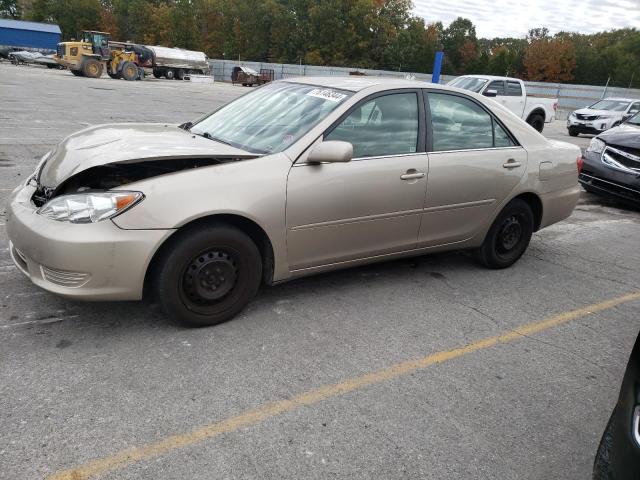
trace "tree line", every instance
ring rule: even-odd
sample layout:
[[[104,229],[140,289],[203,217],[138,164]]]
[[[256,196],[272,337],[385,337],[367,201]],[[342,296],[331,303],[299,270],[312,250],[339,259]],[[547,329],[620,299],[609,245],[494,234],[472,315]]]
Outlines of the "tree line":
[[[454,75],[469,73],[517,76],[527,80],[603,85],[610,80],[610,85],[640,87],[640,31],[634,28],[619,29],[590,34],[561,32],[551,36],[546,28],[532,29],[525,38],[478,38],[474,24],[469,19],[459,18],[446,27],[440,22],[429,23],[413,14],[411,0],[0,0],[0,16],[18,19],[58,23],[65,39],[74,38],[83,28],[110,32],[115,40],[202,50],[211,58],[217,58],[369,68],[427,73],[431,71],[435,51],[442,49],[446,54],[442,73]]]

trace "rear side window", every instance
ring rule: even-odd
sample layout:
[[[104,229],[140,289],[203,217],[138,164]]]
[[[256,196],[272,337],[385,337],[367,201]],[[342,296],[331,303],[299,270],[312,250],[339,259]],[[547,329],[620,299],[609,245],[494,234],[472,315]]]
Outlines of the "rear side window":
[[[520,83],[519,82],[511,81],[507,81],[507,96],[522,96],[522,88]]]
[[[353,157],[357,158],[415,153],[417,149],[419,122],[418,97],[415,92],[391,94],[377,97],[361,105],[354,110],[324,138],[328,140],[339,140],[348,142],[353,145]]]
[[[505,91],[504,82],[502,81],[494,81],[489,84],[489,85],[485,91],[488,90],[494,90],[496,91],[498,96],[503,96],[505,95]]]
[[[432,136],[432,151],[444,151],[507,147],[515,145],[507,133],[488,112],[472,100],[460,96],[440,93],[428,93],[428,100],[431,114]]]

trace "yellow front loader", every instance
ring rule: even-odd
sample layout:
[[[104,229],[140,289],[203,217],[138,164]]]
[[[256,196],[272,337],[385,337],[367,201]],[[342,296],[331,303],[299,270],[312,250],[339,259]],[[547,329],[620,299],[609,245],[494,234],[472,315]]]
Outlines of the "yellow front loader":
[[[144,75],[142,69],[138,67],[136,53],[124,48],[124,44],[116,44],[112,47],[109,33],[94,31],[83,31],[80,41],[71,41],[59,43],[57,47],[57,52],[54,58],[58,63],[68,68],[74,75],[95,78],[101,77],[105,69],[111,78],[123,78],[127,80],[137,80]]]

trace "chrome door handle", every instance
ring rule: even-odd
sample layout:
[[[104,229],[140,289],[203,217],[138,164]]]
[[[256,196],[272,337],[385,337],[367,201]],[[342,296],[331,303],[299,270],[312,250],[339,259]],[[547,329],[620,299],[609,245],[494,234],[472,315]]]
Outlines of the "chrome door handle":
[[[422,172],[417,172],[415,173],[407,173],[400,176],[401,181],[402,180],[408,180],[419,179],[425,177],[426,174]]]
[[[505,163],[503,164],[503,168],[510,169],[519,167],[522,165],[521,162],[515,161],[514,159],[510,159]]]

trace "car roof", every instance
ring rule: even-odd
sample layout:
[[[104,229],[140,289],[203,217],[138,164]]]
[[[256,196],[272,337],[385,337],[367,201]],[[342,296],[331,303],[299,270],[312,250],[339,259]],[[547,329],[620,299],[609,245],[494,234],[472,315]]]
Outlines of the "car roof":
[[[479,75],[472,74],[468,75],[462,75],[456,78],[466,77],[464,78],[476,78],[490,80],[502,80],[521,81],[520,79],[513,77],[498,76],[492,75],[485,75],[481,74]]]
[[[282,81],[292,83],[296,83],[331,88],[346,90],[355,92],[372,87],[383,86],[390,88],[423,88],[427,87],[439,88],[443,88],[443,85],[433,84],[428,82],[416,80],[409,80],[398,78],[389,77],[357,76],[336,76],[324,77],[309,76],[305,77],[300,77],[288,78]]]
[[[626,98],[620,97],[607,97],[598,101],[606,100],[621,101],[629,102],[638,101],[639,99]]]

